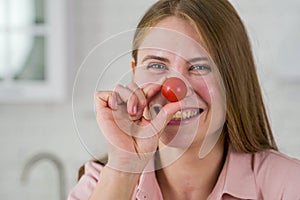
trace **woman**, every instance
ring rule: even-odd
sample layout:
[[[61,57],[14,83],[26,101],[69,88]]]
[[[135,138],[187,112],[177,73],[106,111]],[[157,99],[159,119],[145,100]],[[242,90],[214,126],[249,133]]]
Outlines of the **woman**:
[[[100,91],[95,95],[98,125],[110,143],[107,163],[89,162],[85,165],[85,172],[70,194],[68,199],[236,199],[300,199],[299,185],[300,171],[300,162],[292,159],[278,152],[270,127],[261,94],[248,38],[244,27],[236,12],[227,0],[160,0],[147,11],[138,25],[133,44],[133,82],[125,86],[117,85],[114,91]],[[166,79],[173,76],[181,78],[187,85],[187,95],[178,102],[169,102],[160,91]]]

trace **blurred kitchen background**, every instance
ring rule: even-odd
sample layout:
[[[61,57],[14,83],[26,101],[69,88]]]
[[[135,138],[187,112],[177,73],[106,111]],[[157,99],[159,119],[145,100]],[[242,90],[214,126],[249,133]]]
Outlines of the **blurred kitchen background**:
[[[55,200],[66,199],[67,194],[76,182],[78,168],[88,160],[92,159],[94,151],[82,145],[91,142],[91,146],[97,145],[95,152],[105,153],[103,141],[92,140],[85,143],[81,141],[85,130],[87,135],[91,133],[97,132],[92,105],[84,106],[91,103],[93,98],[86,90],[96,84],[88,79],[95,76],[92,71],[83,73],[80,84],[76,90],[76,101],[78,110],[75,121],[80,123],[80,133],[82,137],[78,136],[79,127],[74,124],[72,109],[72,91],[77,71],[86,57],[94,47],[112,35],[124,31],[135,28],[137,22],[148,6],[152,4],[155,0],[130,0],[122,1],[100,0],[0,0],[0,157],[1,161],[0,170],[0,199],[31,199]],[[276,139],[281,151],[293,157],[300,159],[300,63],[299,59],[300,51],[300,1],[296,0],[279,1],[269,0],[259,0],[245,1],[231,0],[243,19],[249,32],[267,107]],[[90,60],[91,64],[104,68],[96,58]],[[130,65],[129,60],[127,66],[122,66],[129,69]],[[110,48],[118,48],[117,45]]]

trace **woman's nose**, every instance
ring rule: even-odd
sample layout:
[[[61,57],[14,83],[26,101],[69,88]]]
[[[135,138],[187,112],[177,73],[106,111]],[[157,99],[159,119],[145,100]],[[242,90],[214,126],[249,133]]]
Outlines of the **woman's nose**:
[[[194,90],[190,84],[188,84],[187,87],[187,92],[186,97],[188,97],[194,95]]]
[[[175,77],[170,77],[165,80],[162,86],[162,93],[163,95],[168,101],[173,102],[179,101],[185,98],[185,97],[187,93],[187,87],[185,83],[182,79]]]

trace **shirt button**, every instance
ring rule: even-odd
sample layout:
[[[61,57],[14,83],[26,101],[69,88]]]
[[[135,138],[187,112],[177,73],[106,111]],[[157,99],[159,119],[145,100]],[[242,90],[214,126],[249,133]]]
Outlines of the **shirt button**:
[[[142,193],[142,199],[148,199],[148,195],[144,193]]]
[[[139,199],[149,199],[148,196],[148,194],[146,192],[140,191],[138,195],[139,197]]]

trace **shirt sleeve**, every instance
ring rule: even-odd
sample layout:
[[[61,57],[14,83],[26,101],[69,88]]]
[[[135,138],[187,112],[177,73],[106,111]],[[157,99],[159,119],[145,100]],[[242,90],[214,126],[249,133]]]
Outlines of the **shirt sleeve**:
[[[285,177],[280,180],[284,182],[283,188],[284,191],[282,196],[282,200],[290,200],[295,199],[300,200],[300,189],[299,191],[300,185],[300,162],[298,161],[293,161],[293,163],[289,166],[286,167],[286,170],[281,170],[281,173],[285,174]]]
[[[71,191],[69,194],[68,199],[69,200],[88,200],[96,186],[97,182],[99,181],[100,173],[103,167],[103,166],[94,162],[90,161],[91,162],[86,163],[84,167],[85,170],[83,175],[75,186]]]
[[[299,191],[300,185],[300,161],[291,158],[281,153],[273,151],[269,151],[261,154],[258,158],[256,166],[254,167],[256,172],[256,181],[259,186],[260,191],[262,198],[260,199],[265,199],[295,200],[300,200],[300,189]]]

